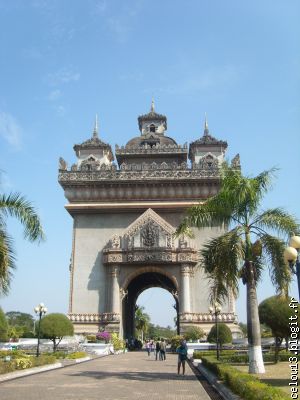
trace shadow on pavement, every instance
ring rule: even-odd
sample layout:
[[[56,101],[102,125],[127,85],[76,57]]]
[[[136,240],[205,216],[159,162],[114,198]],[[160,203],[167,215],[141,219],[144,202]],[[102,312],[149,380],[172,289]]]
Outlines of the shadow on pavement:
[[[182,380],[186,381],[188,380],[193,381],[196,379],[194,375],[179,375],[176,373],[139,372],[116,372],[98,371],[100,372],[92,371],[83,371],[78,373],[72,374],[66,374],[69,376],[75,376],[84,377],[98,379],[102,379],[117,378],[126,380],[149,381],[153,382],[163,380]]]

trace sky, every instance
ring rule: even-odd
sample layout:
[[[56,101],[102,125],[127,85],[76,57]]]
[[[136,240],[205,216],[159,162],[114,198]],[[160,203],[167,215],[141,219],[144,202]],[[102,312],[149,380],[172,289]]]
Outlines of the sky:
[[[168,134],[181,144],[193,141],[202,136],[205,111],[212,136],[228,141],[228,158],[239,152],[244,174],[254,175],[272,167],[278,167],[273,189],[266,197],[263,208],[281,206],[300,219],[299,203],[300,75],[300,3],[296,0],[256,0],[245,2],[238,0],[163,0],[133,0],[124,2],[120,0],[0,0],[0,150],[1,192],[22,192],[33,203],[41,217],[47,240],[39,245],[25,242],[20,224],[13,220],[8,220],[8,230],[15,240],[17,267],[9,295],[0,299],[0,304],[5,312],[14,310],[31,313],[38,302],[44,302],[50,312],[68,312],[69,264],[71,252],[72,219],[64,208],[66,200],[57,181],[59,156],[71,163],[76,162],[73,145],[91,137],[96,112],[99,118],[100,137],[114,148],[115,144],[124,145],[131,138],[138,135],[137,116],[149,112],[152,95],[155,100],[156,110],[168,117]],[[155,324],[172,325],[175,314],[171,294],[161,289],[147,289],[137,301],[144,306]],[[267,272],[258,288],[259,302],[275,293]],[[241,287],[236,309],[241,322],[246,320],[245,290]],[[290,294],[297,296],[297,287],[294,281]]]

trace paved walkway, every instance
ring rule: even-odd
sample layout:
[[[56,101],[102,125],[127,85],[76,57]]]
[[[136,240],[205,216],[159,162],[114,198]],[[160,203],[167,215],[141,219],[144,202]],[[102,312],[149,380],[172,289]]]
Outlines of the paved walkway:
[[[112,400],[167,400],[209,400],[208,396],[188,365],[186,365],[186,376],[177,375],[177,356],[167,354],[167,361],[154,361],[153,356],[148,357],[146,352],[131,352],[129,353],[96,359],[88,362],[68,367],[22,378],[0,384],[0,400],[7,400],[90,400],[99,399]]]

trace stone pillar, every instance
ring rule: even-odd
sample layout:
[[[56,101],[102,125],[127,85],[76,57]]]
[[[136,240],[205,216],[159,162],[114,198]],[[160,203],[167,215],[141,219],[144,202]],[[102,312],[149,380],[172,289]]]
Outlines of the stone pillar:
[[[121,314],[120,313],[120,293],[119,282],[118,280],[120,268],[116,265],[112,265],[110,268],[111,280],[111,307],[111,313]]]
[[[179,310],[181,314],[184,313],[190,313],[190,307],[191,309],[190,302],[190,277],[191,267],[187,264],[182,264],[180,269],[181,275],[180,296],[180,305]]]

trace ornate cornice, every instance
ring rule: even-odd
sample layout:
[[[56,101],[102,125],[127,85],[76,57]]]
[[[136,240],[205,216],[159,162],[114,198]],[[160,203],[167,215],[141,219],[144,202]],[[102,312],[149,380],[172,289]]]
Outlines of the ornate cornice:
[[[108,144],[104,142],[97,137],[93,137],[89,139],[80,144],[78,144],[74,145],[73,149],[77,152],[77,150],[89,148],[106,148],[111,150],[111,146]]]
[[[120,314],[118,313],[99,313],[101,314],[95,313],[70,313],[69,312],[68,317],[73,323],[96,323],[115,322],[119,322],[120,320]]]
[[[187,144],[182,145],[184,146],[178,145],[161,145],[159,144],[151,146],[146,144],[142,146],[125,146],[120,147],[116,145],[115,150],[115,154],[117,155],[132,154],[146,154],[144,155],[156,154],[160,153],[167,154],[171,153],[172,154],[176,154],[181,153],[186,154],[188,153]]]
[[[189,323],[196,322],[209,323],[215,322],[215,317],[209,313],[181,313],[179,314],[180,322]],[[218,321],[223,322],[236,322],[237,318],[236,314],[232,313],[222,313],[218,315]]]
[[[224,141],[217,139],[209,134],[205,134],[207,135],[204,135],[199,139],[195,141],[190,143],[190,147],[194,146],[195,145],[220,145],[224,147],[225,148],[227,148],[228,145],[226,141]]]
[[[189,180],[205,178],[220,178],[220,172],[218,168],[203,169],[199,168],[188,169],[190,168],[183,169],[179,165],[178,168],[170,170],[165,170],[155,169],[139,171],[116,170],[112,168],[95,171],[85,172],[87,171],[60,171],[58,177],[59,183],[70,182],[83,182],[106,181],[130,181],[132,182],[148,180],[163,180],[167,179],[178,180]]]

